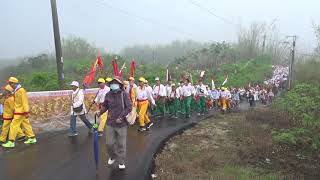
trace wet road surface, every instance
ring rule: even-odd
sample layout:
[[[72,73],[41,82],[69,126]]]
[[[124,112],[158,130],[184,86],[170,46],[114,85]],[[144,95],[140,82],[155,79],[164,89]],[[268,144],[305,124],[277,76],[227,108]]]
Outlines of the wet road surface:
[[[93,153],[93,136],[88,134],[88,130],[82,127],[79,131],[79,136],[71,138],[67,136],[67,131],[60,131],[42,134],[38,136],[38,143],[35,145],[27,146],[22,143],[17,143],[15,149],[7,150],[0,148],[0,179],[3,180],[107,180],[111,179],[116,180],[125,180],[123,179],[137,180],[150,179],[150,175],[153,161],[153,156],[168,137],[185,128],[206,117],[202,117],[193,116],[191,119],[180,119],[158,118],[154,120],[155,124],[149,132],[137,133],[137,126],[130,126],[128,130],[127,149],[127,161],[126,165],[127,169],[124,171],[119,171],[116,166],[112,167],[106,165],[108,157],[106,151],[105,140],[104,136],[99,139],[100,147],[100,159],[98,171],[95,168]],[[212,116],[215,112],[211,112],[207,117]]]

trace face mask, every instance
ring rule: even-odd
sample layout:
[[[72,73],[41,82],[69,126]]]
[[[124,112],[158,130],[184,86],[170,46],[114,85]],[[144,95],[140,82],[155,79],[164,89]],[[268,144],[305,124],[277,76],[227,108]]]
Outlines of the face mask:
[[[111,84],[110,87],[111,90],[116,90],[120,89],[120,88],[119,84]]]

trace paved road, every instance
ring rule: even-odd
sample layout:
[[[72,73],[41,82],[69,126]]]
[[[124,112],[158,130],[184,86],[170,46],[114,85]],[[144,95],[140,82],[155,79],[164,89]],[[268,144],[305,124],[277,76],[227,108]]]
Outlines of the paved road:
[[[126,179],[135,180],[146,179],[150,179],[150,175],[153,161],[153,156],[168,137],[183,129],[193,125],[198,121],[205,118],[193,116],[191,119],[179,119],[175,120],[167,118],[165,119],[156,119],[155,124],[149,132],[137,133],[137,127],[131,126],[128,131],[127,154],[127,169],[124,171],[118,171],[116,167],[111,168],[107,167],[106,163],[108,156],[106,153],[105,141],[104,137],[100,139],[100,162],[98,171],[96,171],[93,158],[93,137],[88,134],[86,128],[81,128],[79,136],[74,138],[69,138],[66,131],[62,131],[47,133],[39,135],[38,139],[39,143],[32,146],[27,146],[19,142],[16,148],[11,150],[0,149],[0,179],[3,180],[90,180],[102,180],[115,179],[119,180]]]

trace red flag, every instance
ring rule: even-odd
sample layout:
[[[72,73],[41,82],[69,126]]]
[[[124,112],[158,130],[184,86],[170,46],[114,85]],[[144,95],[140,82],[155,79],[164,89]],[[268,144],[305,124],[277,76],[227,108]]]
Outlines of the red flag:
[[[101,55],[99,55],[97,59],[95,64],[101,69],[99,70],[103,70],[104,68],[103,60],[102,59]]]
[[[117,56],[116,59],[115,59],[112,61],[113,71],[114,76],[117,76],[122,77],[122,75],[118,67],[117,60],[116,62]]]
[[[136,63],[135,59],[132,59],[131,63],[130,64],[130,75],[128,76],[133,77],[134,77],[136,68]]]
[[[85,77],[83,81],[83,86],[84,84],[87,88],[87,86],[91,85],[94,80],[97,68],[98,67],[102,72],[103,68],[103,64],[102,57],[99,55],[94,63],[91,68],[90,71]]]

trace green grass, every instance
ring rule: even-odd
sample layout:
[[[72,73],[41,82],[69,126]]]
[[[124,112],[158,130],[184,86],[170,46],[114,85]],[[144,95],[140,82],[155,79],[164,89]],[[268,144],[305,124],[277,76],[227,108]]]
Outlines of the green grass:
[[[246,168],[237,166],[233,166],[227,165],[222,169],[216,172],[221,179],[227,179],[246,180],[258,179],[261,180],[277,180],[281,178],[277,175],[273,174],[267,174],[264,172],[260,170],[256,170],[251,168]]]

